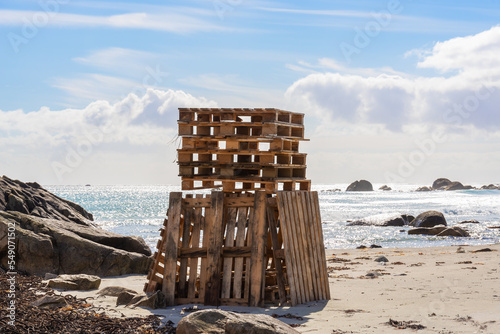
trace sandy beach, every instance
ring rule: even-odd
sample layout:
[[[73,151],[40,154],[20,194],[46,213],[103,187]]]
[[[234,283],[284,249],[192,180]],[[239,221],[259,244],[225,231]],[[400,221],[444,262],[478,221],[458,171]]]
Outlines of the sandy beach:
[[[292,314],[292,318],[280,317],[279,319],[290,324],[300,324],[296,329],[303,333],[384,333],[406,327],[405,331],[423,333],[500,333],[500,244],[485,246],[455,246],[431,248],[387,248],[336,250],[327,250],[327,261],[332,299],[328,301],[319,301],[293,307],[282,307],[270,306],[263,308],[237,307],[221,307],[221,309],[239,312],[274,315]],[[114,316],[145,316],[154,314],[176,323],[189,312],[182,309],[188,309],[194,305],[184,305],[163,309],[132,308],[123,306],[116,306],[116,297],[98,296],[96,290],[87,292],[75,291],[65,292],[81,298],[88,298],[88,302]],[[102,279],[100,289],[109,286],[122,286],[141,292],[147,278],[142,275],[130,275]],[[376,262],[377,257],[385,256],[388,262]],[[199,304],[199,309],[208,307]],[[388,324],[392,318],[393,324]],[[492,251],[479,251],[487,249]]]

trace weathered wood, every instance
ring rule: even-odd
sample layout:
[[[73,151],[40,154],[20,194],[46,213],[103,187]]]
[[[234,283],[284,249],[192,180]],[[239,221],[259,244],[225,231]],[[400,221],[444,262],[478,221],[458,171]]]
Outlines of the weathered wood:
[[[311,205],[313,217],[314,217],[313,221],[315,222],[314,226],[315,226],[316,237],[318,241],[319,255],[320,272],[318,276],[323,287],[324,299],[328,300],[331,298],[328,278],[328,274],[326,264],[326,258],[324,242],[320,213],[319,200],[317,191],[313,191],[315,192],[311,192],[311,197],[312,201]]]
[[[307,237],[308,231],[305,225],[303,207],[301,201],[301,192],[297,192],[293,191],[295,192],[291,192],[293,203],[293,207],[295,208],[296,218],[296,223],[299,227],[300,231],[297,236],[298,243],[302,256],[300,257],[301,261],[301,265],[302,277],[304,284],[304,303],[315,299],[313,293],[314,287],[312,283],[312,275],[310,258],[309,247]]]
[[[283,192],[277,192],[278,206],[280,217],[281,230],[283,235],[283,247],[285,252],[288,282],[290,287],[290,297],[292,306],[296,305],[300,303],[300,290],[299,279],[297,269],[297,260],[295,254],[295,245],[292,236],[294,230],[291,224],[290,211],[290,207],[288,206],[287,193]]]
[[[222,285],[221,298],[231,298],[231,285],[232,277],[231,273],[233,268],[233,263],[234,257],[229,257],[226,249],[230,248],[234,246],[234,235],[236,226],[236,222],[237,208],[227,208],[227,215],[223,218],[226,222],[226,229],[223,254],[224,258],[224,264],[222,278]],[[232,198],[230,197],[225,199]]]
[[[169,209],[168,218],[169,224],[167,232],[165,250],[165,263],[163,277],[162,291],[165,297],[167,307],[168,306],[173,306],[175,302],[175,288],[177,269],[177,259],[179,240],[180,220],[181,216],[182,194],[181,192],[171,192],[169,200]]]
[[[247,257],[244,262],[244,298],[250,302],[250,265],[251,259]],[[246,231],[246,246],[252,246],[253,239],[254,213],[254,208],[253,206],[249,208],[248,219],[248,225]]]
[[[152,273],[155,274],[156,269],[161,260],[160,258],[161,254],[164,249],[166,235],[166,231],[168,223],[168,219],[164,219],[164,226],[165,228],[160,229],[160,239],[157,244],[157,248],[160,252],[155,252],[154,257],[153,263],[152,263],[150,272],[154,272]],[[147,292],[152,292],[156,291],[157,286],[156,282],[153,281],[148,277],[149,282],[145,285],[144,292],[149,293]]]
[[[208,234],[207,267],[206,271],[207,275],[207,280],[205,286],[205,293],[204,304],[218,306],[219,304],[219,299],[221,282],[220,278],[221,270],[221,260],[223,236],[223,217],[224,193],[212,191],[211,222],[209,229],[203,232]]]
[[[225,258],[242,258],[251,256],[251,247],[244,246],[242,247],[223,247],[221,256]],[[196,248],[180,248],[178,257],[182,259],[187,258],[199,258],[201,257],[206,258],[208,249],[207,247],[200,247]]]
[[[242,207],[238,209],[237,218],[237,227],[235,245],[237,247],[244,247],[245,241],[245,235],[247,219],[248,207]],[[233,298],[241,298],[242,294],[243,263],[244,260],[243,257],[237,257],[234,261],[234,271],[233,294]],[[249,254],[251,254],[251,247],[246,247],[249,248]],[[248,299],[247,302],[248,305]]]
[[[280,300],[281,305],[285,304],[287,299],[286,296],[285,283],[284,279],[282,263],[281,258],[277,258],[277,253],[279,249],[279,245],[277,233],[277,225],[274,207],[267,205],[267,217],[269,225],[269,233],[271,237],[273,252],[275,266],[277,273],[277,278],[276,278],[279,290],[278,289]]]
[[[262,306],[264,299],[264,291],[263,287],[265,282],[265,264],[264,260],[266,251],[267,231],[266,208],[266,196],[265,192],[256,192],[255,196],[254,213],[253,225],[252,252],[250,264],[250,306]]]
[[[189,246],[191,234],[192,226],[193,213],[193,209],[189,207],[184,207],[183,213],[184,215],[182,232],[182,236],[181,247],[185,248]],[[187,297],[187,281],[188,259],[186,258],[181,258],[180,263],[179,275],[178,286],[178,297]]]
[[[188,298],[194,299],[196,295],[196,281],[198,277],[198,267],[199,261],[198,257],[192,257],[189,261],[189,270],[188,293]],[[200,244],[200,234],[202,214],[202,208],[194,208],[193,224],[193,228],[192,230],[190,248],[199,248]],[[199,199],[204,195],[198,194],[195,196]],[[206,250],[204,254],[206,255]]]

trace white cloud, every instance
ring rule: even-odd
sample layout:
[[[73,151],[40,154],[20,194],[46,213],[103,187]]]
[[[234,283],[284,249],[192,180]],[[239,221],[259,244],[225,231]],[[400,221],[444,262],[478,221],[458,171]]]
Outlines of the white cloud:
[[[89,66],[99,68],[108,71],[121,72],[119,73],[134,71],[144,71],[145,65],[146,64],[156,60],[161,56],[150,52],[114,47],[102,49],[93,51],[85,57],[78,57],[73,59],[75,62]]]
[[[131,94],[119,102],[112,104],[106,101],[96,101],[81,109],[51,110],[45,107],[40,110],[26,113],[20,110],[10,111],[0,111],[0,161],[9,162],[2,166],[2,172],[13,177],[17,174],[33,175],[33,168],[42,172],[37,179],[44,183],[70,183],[84,170],[88,178],[97,177],[100,181],[104,178],[99,169],[89,170],[90,166],[100,165],[103,170],[116,170],[119,175],[129,174],[134,183],[152,179],[149,175],[139,175],[150,167],[141,164],[164,162],[168,153],[168,165],[163,167],[170,170],[170,182],[177,168],[172,162],[175,158],[175,145],[168,145],[177,135],[178,108],[183,106],[196,107],[217,107],[216,102],[200,97],[195,97],[182,91],[148,89],[142,97]],[[68,167],[70,171],[63,172],[62,181],[52,167],[54,163]],[[147,156],[142,163],[136,156],[140,156]],[[133,170],[123,171],[128,163]],[[37,164],[26,164],[29,159]],[[117,161],[128,161],[124,166]],[[166,182],[160,176],[159,182]],[[155,165],[155,169],[161,168]]]
[[[200,31],[221,31],[226,30],[226,28],[196,17],[177,12],[173,8],[167,12],[153,13],[137,12],[105,16],[72,14],[55,11],[51,12],[37,11],[13,10],[0,10],[0,25],[19,26],[25,26],[27,21],[31,24],[66,27],[86,27],[90,28],[99,27],[153,30],[162,31],[166,31],[174,33],[188,33]]]
[[[489,30],[476,35],[458,38],[436,44],[432,50],[417,66],[428,67],[443,71],[456,70],[458,73],[449,77],[414,77],[392,71],[386,71],[391,75],[352,70],[347,70],[339,63],[324,59],[320,60],[318,67],[329,68],[338,72],[313,73],[297,81],[287,89],[286,96],[290,107],[306,111],[324,121],[363,124],[381,124],[392,131],[406,131],[410,125],[422,124],[446,126],[449,131],[464,131],[469,125],[495,132],[500,130],[500,57],[500,27],[494,27]],[[344,74],[349,72],[357,74]]]

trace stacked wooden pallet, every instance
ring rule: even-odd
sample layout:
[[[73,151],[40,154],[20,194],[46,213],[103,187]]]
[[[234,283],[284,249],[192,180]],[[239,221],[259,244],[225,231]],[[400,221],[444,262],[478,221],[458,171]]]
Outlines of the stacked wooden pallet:
[[[269,193],[274,193],[279,190],[310,190],[310,180],[306,179],[306,153],[299,153],[299,143],[304,140],[304,114],[291,112],[272,108],[261,109],[227,108],[179,108],[179,134],[182,138],[182,148],[178,150],[179,175],[182,179],[182,190],[190,190],[222,187],[225,192],[237,192],[255,190],[264,190]]]
[[[168,214],[151,270],[145,288],[146,293],[161,289],[166,298],[167,305],[199,303],[207,305],[261,306],[265,303],[274,303],[295,305],[315,300],[326,300],[330,298],[317,192],[300,191],[280,192],[273,198],[261,190],[255,194],[230,194],[214,190],[211,194],[182,197],[182,193],[171,193]]]

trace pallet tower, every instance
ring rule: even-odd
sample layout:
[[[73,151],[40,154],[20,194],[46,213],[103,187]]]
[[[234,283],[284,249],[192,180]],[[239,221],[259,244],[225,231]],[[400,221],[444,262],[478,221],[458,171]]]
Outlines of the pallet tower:
[[[185,194],[174,192],[170,194],[169,207],[145,288],[146,292],[163,291],[168,305],[195,303],[217,305],[261,306],[265,303],[297,304],[330,298],[318,198],[317,192],[310,192],[310,180],[306,179],[306,153],[299,153],[299,143],[304,140],[304,114],[274,109],[180,108],[178,126],[183,145],[178,151],[178,161],[183,190],[209,189],[222,188],[222,192],[214,190],[209,194]]]

